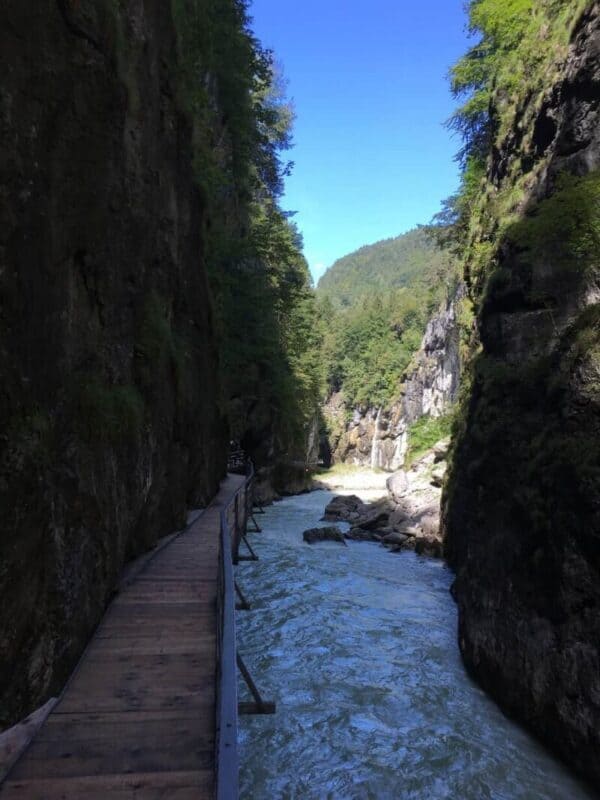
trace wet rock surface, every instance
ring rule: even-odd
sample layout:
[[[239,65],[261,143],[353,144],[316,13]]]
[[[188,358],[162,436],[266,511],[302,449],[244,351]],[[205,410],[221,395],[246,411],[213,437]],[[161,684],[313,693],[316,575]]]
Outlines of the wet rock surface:
[[[345,545],[346,543],[344,535],[340,529],[334,526],[327,526],[329,527],[314,528],[308,529],[303,532],[303,538],[306,543],[311,544],[319,542],[328,541],[337,542]]]

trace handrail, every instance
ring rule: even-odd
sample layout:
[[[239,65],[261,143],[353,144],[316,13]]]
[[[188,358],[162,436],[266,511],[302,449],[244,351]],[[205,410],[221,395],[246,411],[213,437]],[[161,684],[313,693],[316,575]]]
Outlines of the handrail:
[[[218,589],[218,677],[216,757],[216,792],[217,800],[238,800],[239,791],[238,782],[237,728],[238,714],[236,637],[235,630],[235,591],[233,567],[233,550],[235,540],[239,540],[240,521],[239,516],[239,495],[244,492],[244,516],[242,525],[245,530],[250,500],[250,489],[254,476],[254,469],[250,461],[246,480],[222,510],[220,516],[219,584]],[[232,539],[228,515],[233,505],[235,514],[233,525],[234,542]]]

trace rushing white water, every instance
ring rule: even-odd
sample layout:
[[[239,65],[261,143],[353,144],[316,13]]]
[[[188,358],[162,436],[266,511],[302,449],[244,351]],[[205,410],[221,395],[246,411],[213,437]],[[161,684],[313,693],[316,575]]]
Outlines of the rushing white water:
[[[448,591],[453,576],[441,562],[418,557],[409,552],[394,556],[372,543],[305,545],[300,533],[316,525],[331,495],[324,491],[287,499],[271,507],[259,519],[264,531],[251,537],[261,560],[242,563],[236,574],[254,609],[237,613],[238,646],[265,698],[278,702],[275,716],[240,718],[241,796],[244,800],[322,800],[326,798],[428,800],[580,800],[593,797],[530,736],[506,717],[465,674],[456,645],[456,609]],[[240,695],[247,697],[247,690],[240,683]]]

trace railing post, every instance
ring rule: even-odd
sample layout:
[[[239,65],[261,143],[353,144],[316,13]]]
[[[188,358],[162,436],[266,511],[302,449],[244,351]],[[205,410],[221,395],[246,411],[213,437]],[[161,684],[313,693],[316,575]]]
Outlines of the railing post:
[[[236,668],[237,664],[235,634],[235,605],[233,568],[231,556],[231,543],[226,512],[222,512],[220,533],[221,555],[220,563],[222,572],[220,611],[221,624],[220,628],[219,667],[219,697],[217,709],[217,800],[238,800],[237,718],[238,712]]]
[[[238,517],[239,513],[239,495],[236,491],[234,502],[234,511],[233,534],[233,559],[235,565],[238,561],[239,545],[240,541],[239,532],[239,521]]]

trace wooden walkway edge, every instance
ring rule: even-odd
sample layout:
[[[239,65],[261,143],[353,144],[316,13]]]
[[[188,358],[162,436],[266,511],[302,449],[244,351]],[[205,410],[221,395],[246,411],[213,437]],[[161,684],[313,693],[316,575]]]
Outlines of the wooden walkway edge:
[[[217,603],[221,510],[244,482],[244,476],[227,475],[215,500],[192,525],[153,556],[130,584],[112,602],[55,708],[0,787],[0,800],[106,800],[198,800],[215,797],[215,711],[217,667]]]

